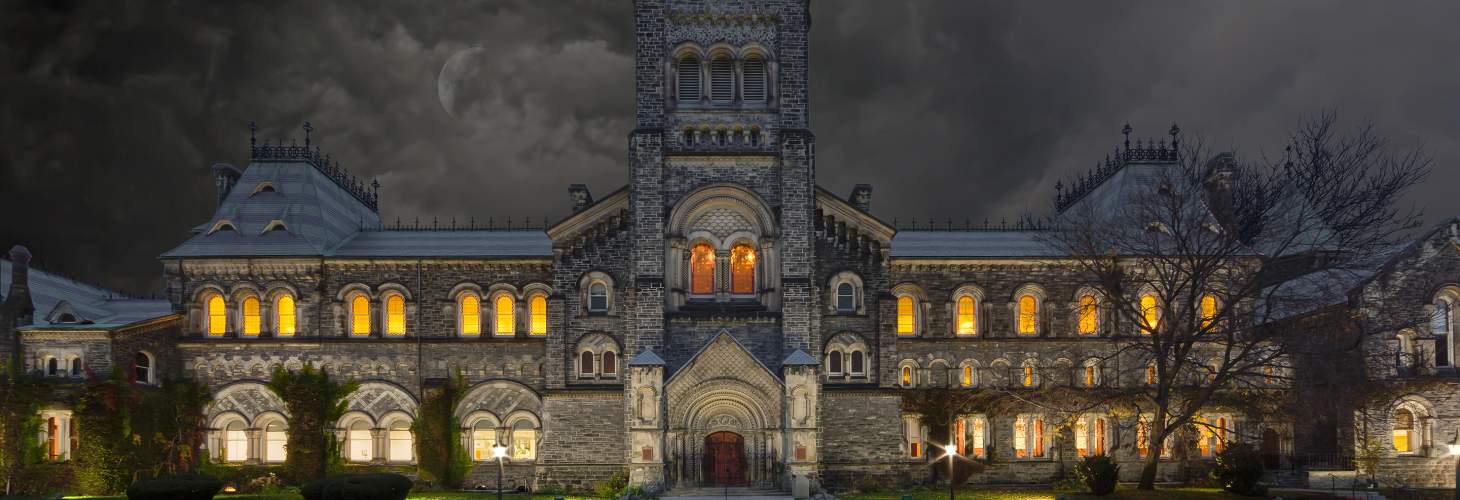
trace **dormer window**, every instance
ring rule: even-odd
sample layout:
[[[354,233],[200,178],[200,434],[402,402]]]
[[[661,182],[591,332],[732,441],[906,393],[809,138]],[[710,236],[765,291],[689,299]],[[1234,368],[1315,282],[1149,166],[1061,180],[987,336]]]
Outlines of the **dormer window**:
[[[275,193],[276,190],[272,183],[267,181],[265,181],[258,184],[250,195],[251,196],[256,195],[260,193]]]
[[[55,323],[78,323],[76,316],[68,313],[64,313],[59,315],[56,319]]]
[[[698,103],[701,99],[701,71],[699,58],[694,55],[687,55],[678,60],[677,66],[677,98],[680,103]]]
[[[225,230],[237,232],[236,227],[228,219],[223,219],[216,222],[208,232],[207,234],[211,235],[220,231]]]
[[[266,234],[275,231],[287,231],[287,228],[283,221],[278,219],[270,221],[260,233],[261,234]]]

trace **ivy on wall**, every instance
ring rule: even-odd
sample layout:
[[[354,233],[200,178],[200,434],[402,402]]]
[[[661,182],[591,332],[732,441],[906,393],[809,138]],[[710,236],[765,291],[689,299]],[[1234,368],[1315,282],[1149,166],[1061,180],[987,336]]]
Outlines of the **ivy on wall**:
[[[114,368],[107,378],[91,378],[80,390],[73,415],[80,433],[77,449],[72,451],[78,488],[87,494],[118,493],[137,480],[162,475],[194,471],[197,464],[195,453],[202,441],[203,408],[211,399],[205,387],[186,381],[171,381],[162,387],[138,385],[126,377],[119,368]]]
[[[460,422],[456,422],[454,413],[469,388],[462,373],[458,373],[437,387],[427,389],[424,393],[419,417],[412,426],[416,441],[419,472],[422,479],[435,483],[439,486],[455,489],[461,486],[470,467],[470,457],[462,442]]]
[[[22,485],[28,482],[26,468],[44,461],[45,451],[38,438],[42,422],[38,413],[42,403],[54,393],[53,382],[24,372],[14,364],[6,363],[0,370],[0,408],[0,466],[3,470],[5,491],[18,492],[23,489]]]
[[[338,440],[327,430],[327,426],[341,418],[347,409],[345,398],[359,387],[355,381],[337,382],[331,379],[326,370],[314,368],[306,364],[301,370],[293,371],[276,368],[267,386],[284,401],[290,416],[287,440],[288,453],[285,464],[289,483],[300,484],[343,471],[343,458],[340,452]]]

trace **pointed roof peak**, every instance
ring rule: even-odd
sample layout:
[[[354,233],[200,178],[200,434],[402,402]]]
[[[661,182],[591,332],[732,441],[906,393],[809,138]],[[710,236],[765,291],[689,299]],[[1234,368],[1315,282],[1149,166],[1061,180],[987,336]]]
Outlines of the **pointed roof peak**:
[[[629,360],[629,366],[663,366],[667,363],[663,359],[652,351],[652,349],[647,348]]]
[[[782,363],[783,366],[817,366],[819,364],[812,356],[800,349],[795,349]]]

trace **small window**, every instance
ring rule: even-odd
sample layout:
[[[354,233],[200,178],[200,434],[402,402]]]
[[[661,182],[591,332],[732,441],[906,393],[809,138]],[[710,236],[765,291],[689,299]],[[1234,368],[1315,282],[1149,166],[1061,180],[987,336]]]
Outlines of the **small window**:
[[[221,295],[215,294],[210,294],[205,302],[206,306],[207,323],[206,330],[209,336],[222,336],[226,333],[227,321],[227,313],[224,300]]]
[[[404,336],[406,331],[405,312],[405,301],[403,296],[399,294],[392,294],[387,297],[386,302],[387,323],[385,333],[389,336]]]
[[[579,368],[579,374],[580,378],[593,378],[595,373],[594,366],[594,356],[592,352],[586,351],[579,354],[580,361]]]
[[[1098,304],[1094,295],[1090,294],[1080,296],[1078,307],[1077,318],[1078,334],[1082,336],[1095,336],[1098,332]]]
[[[957,307],[957,335],[975,335],[977,330],[977,308],[975,299],[971,296],[967,295],[963,295],[958,298]]]
[[[602,374],[605,376],[612,377],[616,376],[616,353],[612,350],[603,352],[600,357],[601,359]]]
[[[1435,352],[1436,366],[1449,366],[1451,362],[1453,331],[1453,304],[1448,296],[1437,297],[1434,303],[1434,311],[1430,323],[1431,334],[1435,337]]]
[[[831,351],[828,355],[828,373],[833,376],[840,376],[843,372],[843,360],[842,353],[838,351]]]
[[[699,243],[694,246],[691,252],[690,266],[691,270],[691,295],[709,295],[714,294],[715,252],[709,244]]]
[[[515,304],[513,299],[509,295],[503,294],[496,297],[495,302],[495,334],[501,336],[510,336],[515,334]]]
[[[751,55],[742,62],[743,79],[743,100],[748,103],[764,103],[767,99],[767,82],[768,78],[765,61],[760,55]]]
[[[865,356],[862,351],[852,351],[850,358],[850,371],[853,376],[863,376],[865,373]]]
[[[1153,332],[1159,330],[1161,315],[1158,299],[1152,294],[1142,294],[1139,300],[1139,304],[1141,309],[1143,323],[1140,328],[1141,335],[1149,335]]]
[[[479,336],[481,327],[481,315],[480,300],[478,296],[472,293],[464,293],[459,300],[459,310],[460,332],[462,336]]]
[[[46,375],[53,377],[60,376],[62,372],[60,368],[60,361],[55,358],[49,358],[46,363]]]
[[[1209,331],[1216,320],[1217,312],[1217,305],[1216,298],[1212,295],[1206,294],[1201,296],[1199,303],[1200,327],[1205,331]]]
[[[257,337],[261,332],[260,302],[255,296],[247,296],[242,302],[242,335],[248,337]]]
[[[1100,383],[1100,369],[1097,361],[1091,360],[1092,361],[1087,361],[1082,370],[1082,381],[1085,387],[1097,387]]]
[[[608,296],[607,285],[602,282],[595,282],[590,285],[589,292],[589,303],[588,308],[590,312],[604,313],[608,311]]]
[[[907,336],[914,335],[917,333],[916,326],[916,303],[912,296],[908,295],[900,295],[897,299],[897,334]]]
[[[750,245],[739,244],[732,247],[731,258],[731,293],[738,295],[750,295],[756,293],[754,288],[755,282],[756,258],[755,252]]]
[[[371,334],[370,315],[370,308],[369,299],[362,294],[357,294],[352,298],[350,303],[351,317],[351,336],[367,336]]]
[[[855,287],[850,283],[844,282],[837,285],[836,305],[838,312],[847,313],[855,312],[856,308],[855,299]]]
[[[71,377],[80,377],[82,374],[82,362],[80,358],[72,358],[70,361],[70,366],[69,373]]]
[[[153,382],[152,375],[152,360],[150,355],[142,352],[138,352],[134,356],[133,368],[134,382],[144,384],[150,384]]]
[[[1022,295],[1018,301],[1018,335],[1036,335],[1038,331],[1039,312],[1037,299],[1032,295]]]
[[[78,321],[76,316],[72,314],[68,313],[64,313],[57,316],[56,323],[77,323]]]
[[[1145,376],[1146,380],[1146,384],[1150,386],[1155,386],[1157,383],[1158,374],[1156,366],[1154,363],[1150,363],[1147,367]]]
[[[963,365],[961,368],[960,382],[963,387],[972,387],[975,385],[974,368],[970,365]]]
[[[530,326],[529,334],[533,335],[546,335],[547,331],[547,303],[544,295],[535,295],[529,300]]]
[[[710,64],[711,82],[710,94],[712,101],[718,104],[731,103],[734,99],[734,86],[733,61],[727,56],[717,56],[712,59]]]
[[[912,387],[914,384],[912,367],[908,366],[904,366],[901,370],[901,374],[900,378],[901,384],[905,387]]]
[[[1415,439],[1416,433],[1415,418],[1414,413],[1409,410],[1404,408],[1399,408],[1394,415],[1393,445],[1397,453],[1404,454],[1408,454],[1415,453],[1418,444]]]
[[[1034,364],[1026,362],[1022,367],[1021,372],[1021,384],[1025,387],[1034,387],[1039,383]]]
[[[275,302],[275,336],[280,337],[288,337],[293,336],[296,332],[296,314],[294,298],[288,293],[284,293],[279,295]]]
[[[701,99],[701,70],[699,58],[690,54],[679,59],[677,66],[677,98],[680,103],[698,103]]]

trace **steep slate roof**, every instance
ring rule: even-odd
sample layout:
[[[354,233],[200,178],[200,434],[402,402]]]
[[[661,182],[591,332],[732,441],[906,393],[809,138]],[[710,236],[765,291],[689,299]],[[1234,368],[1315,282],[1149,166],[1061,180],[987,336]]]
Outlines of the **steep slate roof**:
[[[371,230],[359,232],[335,249],[326,253],[327,256],[342,257],[552,257],[551,242],[543,230],[447,230],[375,231]]]
[[[1002,231],[924,231],[911,230],[897,232],[892,241],[891,258],[953,258],[1042,257],[1058,256],[1058,251],[1038,239],[1039,231],[1018,230]]]
[[[113,328],[174,314],[168,300],[141,299],[127,297],[117,292],[82,283],[32,267],[28,270],[29,292],[35,309],[33,324],[29,326],[22,326],[20,330],[39,328],[77,328],[90,329]],[[10,290],[12,275],[12,261],[0,258],[0,290]],[[75,314],[82,323],[51,323],[47,321],[59,306]]]

